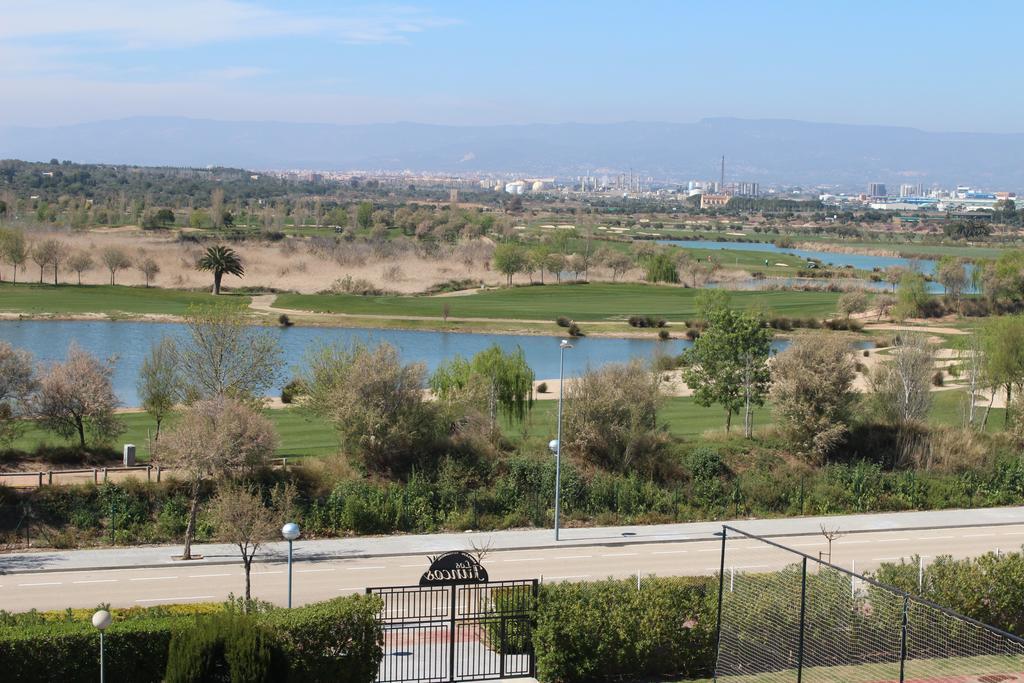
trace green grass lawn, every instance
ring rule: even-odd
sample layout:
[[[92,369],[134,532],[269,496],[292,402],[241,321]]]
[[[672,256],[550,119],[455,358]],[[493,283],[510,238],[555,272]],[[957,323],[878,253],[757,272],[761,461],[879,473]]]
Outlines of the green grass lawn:
[[[101,285],[76,285],[16,284],[0,283],[0,311],[33,314],[81,314],[85,313],[128,314],[160,314],[183,315],[191,304],[211,301],[212,297],[209,293],[185,291],[167,289]]]
[[[332,426],[322,419],[310,416],[304,411],[294,408],[264,411],[278,431],[279,445],[276,453],[277,457],[297,457],[329,455],[338,451],[338,438]],[[150,454],[148,447],[149,438],[155,428],[155,423],[147,413],[128,413],[121,415],[127,430],[115,440],[115,444],[134,443],[137,448],[137,457],[141,460],[148,460]],[[30,452],[42,445],[55,446],[72,446],[77,442],[62,438],[33,424],[12,444],[14,450]],[[164,422],[163,429],[167,429],[173,421]]]
[[[455,297],[385,295],[379,296],[281,294],[276,298],[275,307],[316,312],[362,315],[424,316],[441,317],[446,304],[450,316],[502,319],[553,319],[561,315],[580,321],[618,321],[634,314],[651,315],[677,321],[696,317],[695,300],[699,290],[670,286],[602,283],[581,285],[553,285],[486,290],[470,295]],[[733,304],[742,307],[763,309],[777,315],[793,317],[818,317],[833,313],[839,296],[835,293],[794,291],[770,292],[729,292]]]

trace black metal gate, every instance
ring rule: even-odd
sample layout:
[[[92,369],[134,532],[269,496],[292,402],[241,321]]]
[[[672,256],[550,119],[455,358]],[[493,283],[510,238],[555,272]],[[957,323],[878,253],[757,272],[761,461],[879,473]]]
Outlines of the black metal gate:
[[[404,681],[440,682],[485,680],[535,676],[532,636],[538,587],[537,579],[457,585],[435,586],[374,587],[365,591],[381,598],[384,603],[379,618],[384,634],[384,653],[377,679],[381,683]]]

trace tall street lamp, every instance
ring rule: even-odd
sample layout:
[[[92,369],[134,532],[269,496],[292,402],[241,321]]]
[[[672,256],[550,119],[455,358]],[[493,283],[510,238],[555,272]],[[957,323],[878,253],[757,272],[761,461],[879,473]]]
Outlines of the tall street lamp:
[[[99,630],[100,638],[100,651],[99,655],[100,671],[100,683],[105,683],[104,643],[104,631],[112,623],[112,617],[108,610],[98,610],[92,617],[92,625]]]
[[[299,525],[293,522],[289,522],[282,527],[281,532],[283,536],[288,542],[288,597],[287,604],[288,608],[292,608],[292,568],[293,546],[293,541],[300,536],[300,530]]]
[[[554,521],[555,541],[559,540],[560,522],[560,469],[561,461],[560,454],[562,439],[562,426],[564,379],[564,351],[574,347],[566,340],[561,340],[559,347],[560,351],[559,380],[559,395],[557,425],[557,439],[550,442],[549,447],[555,456],[556,462],[555,497]]]

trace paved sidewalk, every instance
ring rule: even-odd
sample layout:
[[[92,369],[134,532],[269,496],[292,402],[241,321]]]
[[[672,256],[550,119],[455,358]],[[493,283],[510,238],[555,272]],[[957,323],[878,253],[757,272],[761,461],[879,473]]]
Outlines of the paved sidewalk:
[[[571,528],[562,530],[560,541],[555,542],[552,529],[537,529],[421,535],[400,535],[295,541],[293,558],[298,561],[435,554],[447,551],[489,547],[491,551],[591,546],[618,546],[639,543],[705,541],[721,529],[722,522],[694,523],[638,526]],[[726,523],[749,532],[769,536],[818,535],[823,526],[846,533],[984,526],[1007,524],[1024,524],[1024,507],[926,511],[836,516],[743,520]],[[172,556],[181,552],[181,545],[36,552],[15,552],[0,555],[0,574],[35,572],[181,566]],[[188,562],[189,566],[239,563],[239,551],[235,546],[224,544],[193,544],[193,553],[202,555],[205,559]],[[283,561],[287,555],[287,542],[268,543],[257,556],[257,561]]]

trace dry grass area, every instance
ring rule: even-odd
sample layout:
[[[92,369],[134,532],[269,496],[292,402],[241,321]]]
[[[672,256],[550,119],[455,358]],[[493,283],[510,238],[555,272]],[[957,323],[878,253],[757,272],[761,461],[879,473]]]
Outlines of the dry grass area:
[[[302,293],[314,293],[330,289],[335,282],[349,276],[383,290],[401,293],[417,293],[448,280],[477,279],[490,287],[504,284],[505,278],[490,267],[494,244],[489,238],[479,238],[452,245],[433,245],[410,242],[385,242],[375,245],[364,242],[341,242],[320,238],[288,238],[279,242],[244,242],[230,244],[240,254],[246,269],[245,279],[225,277],[225,287],[266,287]],[[107,247],[118,247],[125,251],[134,264],[131,268],[118,272],[116,284],[141,285],[146,281],[136,266],[148,257],[154,259],[161,270],[151,284],[160,287],[191,289],[211,287],[211,274],[195,270],[195,264],[210,243],[179,242],[176,233],[156,234],[134,229],[120,228],[116,230],[100,229],[79,233],[32,231],[26,235],[32,243],[55,238],[68,246],[68,252],[83,251],[92,254],[94,266],[82,274],[84,284],[108,284],[111,273],[102,265],[101,254]],[[38,281],[40,268],[30,260],[18,274],[18,281]],[[67,257],[58,272],[58,281],[75,284],[79,276],[66,266]],[[589,275],[593,281],[610,281],[613,275],[602,268],[591,268]],[[617,278],[621,281],[640,281],[643,274],[638,268]],[[523,274],[515,276],[515,282],[529,282],[529,275]],[[43,280],[52,283],[52,268],[47,268]],[[10,278],[9,265],[0,267],[5,280]]]

